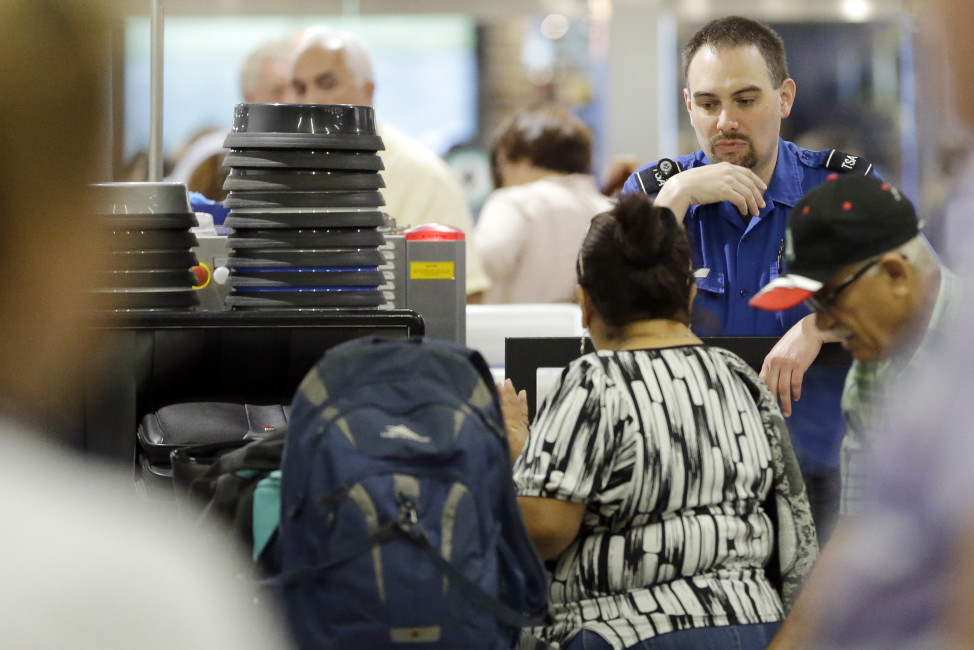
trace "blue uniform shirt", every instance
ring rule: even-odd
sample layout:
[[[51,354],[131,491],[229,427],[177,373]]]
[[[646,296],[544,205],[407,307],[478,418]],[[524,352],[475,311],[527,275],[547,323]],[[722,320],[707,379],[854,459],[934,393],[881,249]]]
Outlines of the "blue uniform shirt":
[[[690,240],[693,267],[710,269],[707,277],[697,279],[698,292],[694,305],[694,331],[701,336],[780,336],[810,312],[803,304],[785,312],[770,312],[749,307],[747,300],[784,270],[782,256],[786,224],[791,209],[806,192],[825,181],[833,171],[825,168],[830,151],[809,151],[779,138],[778,157],[773,175],[764,196],[766,206],[747,222],[731,202],[694,205],[689,208],[684,221]],[[793,414],[789,421],[796,453],[805,474],[820,474],[837,466],[844,428],[839,404],[846,367],[811,367],[804,378],[801,400],[793,404]],[[684,170],[710,164],[703,150],[675,159]],[[643,192],[634,173],[623,187],[622,194]],[[639,170],[654,168],[655,163]]]
[[[750,307],[747,300],[779,274],[783,239],[790,210],[807,191],[823,182],[832,171],[824,168],[829,151],[809,151],[780,139],[777,163],[764,198],[767,205],[747,223],[733,203],[725,202],[690,206],[684,221],[691,243],[693,267],[710,269],[707,277],[697,279],[698,293],[695,304],[695,331],[703,336],[780,336],[809,312],[803,305],[784,312],[769,312]],[[684,170],[710,164],[702,150],[676,159]],[[622,193],[642,192],[635,174],[627,180]]]

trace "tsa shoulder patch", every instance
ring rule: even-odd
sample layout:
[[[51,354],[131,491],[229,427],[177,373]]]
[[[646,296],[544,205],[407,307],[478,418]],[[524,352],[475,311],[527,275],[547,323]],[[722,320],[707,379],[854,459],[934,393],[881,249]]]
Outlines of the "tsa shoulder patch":
[[[648,195],[653,195],[659,192],[662,187],[668,179],[683,170],[679,163],[671,159],[663,158],[658,161],[655,165],[636,173],[636,176],[642,191]]]
[[[872,170],[873,166],[869,161],[862,157],[849,154],[832,149],[827,156],[824,166],[827,169],[842,173],[856,173],[864,176],[869,174]]]

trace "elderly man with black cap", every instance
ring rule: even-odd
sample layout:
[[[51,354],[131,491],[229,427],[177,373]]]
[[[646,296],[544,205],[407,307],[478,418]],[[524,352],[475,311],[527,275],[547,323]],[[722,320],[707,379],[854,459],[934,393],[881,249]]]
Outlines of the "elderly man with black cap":
[[[918,362],[957,303],[958,284],[954,275],[940,265],[937,256],[921,233],[914,207],[896,187],[869,177],[848,176],[834,179],[808,192],[790,213],[785,246],[787,273],[768,284],[749,302],[754,307],[769,310],[787,309],[803,302],[815,313],[815,326],[833,340],[838,340],[855,357],[843,390],[842,407],[847,426],[842,451],[842,514],[854,514],[858,509],[862,479],[861,456],[888,425],[888,395],[898,377]]]
[[[749,301],[752,306],[768,310],[786,309],[804,302],[815,314],[815,324],[828,340],[839,340],[854,358],[844,387],[841,406],[847,427],[842,449],[842,515],[854,515],[863,512],[870,454],[889,431],[897,384],[919,367],[934,348],[940,331],[949,323],[958,307],[961,287],[954,274],[943,267],[922,233],[913,205],[896,187],[872,178],[848,176],[834,179],[808,192],[790,213],[786,235],[787,274],[771,282]],[[822,611],[827,592],[812,585],[817,578],[813,570],[805,596],[800,598],[770,648],[805,648],[815,625],[808,612]],[[822,557],[828,565],[830,547],[841,546],[850,530],[846,521],[841,521]]]

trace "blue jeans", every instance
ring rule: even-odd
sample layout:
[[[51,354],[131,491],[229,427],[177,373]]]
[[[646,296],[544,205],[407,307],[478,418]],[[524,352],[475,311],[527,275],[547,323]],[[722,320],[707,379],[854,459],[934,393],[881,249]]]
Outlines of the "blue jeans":
[[[770,623],[697,628],[667,633],[636,643],[625,650],[763,650],[768,645],[780,626],[779,622]],[[599,635],[590,631],[584,630],[564,646],[564,650],[612,650],[612,646]]]

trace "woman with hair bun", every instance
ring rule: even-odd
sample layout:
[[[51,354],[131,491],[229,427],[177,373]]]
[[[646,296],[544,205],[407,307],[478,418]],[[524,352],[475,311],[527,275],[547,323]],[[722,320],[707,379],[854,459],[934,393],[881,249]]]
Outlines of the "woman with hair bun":
[[[524,631],[520,647],[559,647],[565,650],[679,648],[764,648],[774,634],[797,587],[817,554],[815,535],[803,484],[780,410],[766,386],[743,360],[725,349],[707,346],[689,330],[689,315],[695,291],[687,234],[668,209],[655,207],[646,196],[634,195],[594,218],[577,257],[577,281],[584,322],[598,352],[582,356],[565,369],[528,431],[526,401],[508,382],[501,388],[521,509],[533,542],[550,569],[551,623]]]

